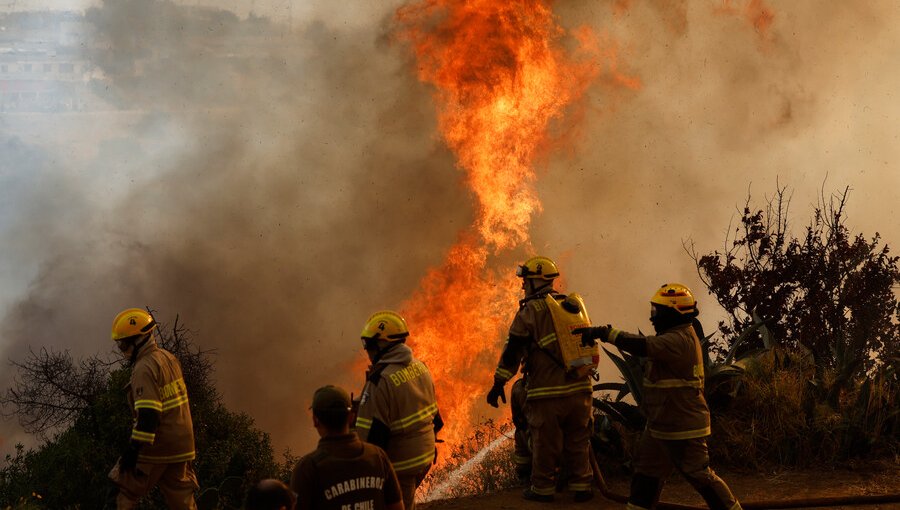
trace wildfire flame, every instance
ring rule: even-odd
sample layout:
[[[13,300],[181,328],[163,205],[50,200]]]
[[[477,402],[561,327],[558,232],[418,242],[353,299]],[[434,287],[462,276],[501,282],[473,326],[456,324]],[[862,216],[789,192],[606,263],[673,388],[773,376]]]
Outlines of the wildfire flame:
[[[446,423],[442,436],[451,446],[464,441],[480,410],[485,411],[484,399],[520,291],[510,263],[502,261],[530,250],[529,227],[533,215],[542,209],[535,190],[534,160],[548,145],[552,121],[565,117],[581,118],[573,108],[596,76],[602,73],[605,86],[634,90],[641,88],[640,79],[622,73],[618,65],[618,45],[608,34],[598,35],[584,26],[567,33],[557,23],[548,0],[422,0],[397,9],[395,39],[408,45],[416,58],[419,80],[433,86],[441,136],[457,157],[457,162],[475,198],[476,216],[473,226],[463,231],[441,265],[427,272],[415,293],[400,308],[411,329],[410,341],[418,357],[427,363],[434,375],[439,404]],[[740,11],[728,0],[723,0],[722,12],[742,15],[764,36],[774,16],[761,0],[747,0]],[[613,7],[617,13],[630,9],[632,0],[619,0]],[[564,51],[564,41],[577,48],[572,52]]]
[[[464,439],[489,386],[502,342],[520,296],[519,284],[508,264],[500,270],[490,269],[490,257],[515,248],[528,247],[530,218],[542,209],[534,188],[533,161],[546,144],[550,122],[563,116],[567,107],[582,95],[596,73],[596,66],[578,60],[561,49],[565,31],[559,27],[547,1],[530,0],[426,0],[397,10],[397,39],[409,44],[417,60],[419,79],[434,86],[440,133],[457,157],[459,168],[465,172],[465,182],[476,198],[476,221],[449,251],[443,265],[427,272],[415,294],[401,307],[411,329],[411,342],[418,357],[427,363],[435,378],[439,405],[447,425],[441,436],[452,445]],[[575,36],[578,45],[584,38]]]

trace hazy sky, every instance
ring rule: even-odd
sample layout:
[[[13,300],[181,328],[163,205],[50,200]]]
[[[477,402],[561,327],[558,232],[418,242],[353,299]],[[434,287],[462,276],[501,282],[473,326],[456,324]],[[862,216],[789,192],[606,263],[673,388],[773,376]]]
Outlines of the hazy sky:
[[[348,9],[337,2],[326,0],[173,0],[177,5],[209,7],[232,11],[243,18],[251,13],[283,21],[292,20],[300,24],[316,19],[326,22],[353,23],[365,23],[365,14],[373,12],[371,8],[387,4],[376,0],[359,0],[353,3],[356,8]],[[39,10],[61,10],[82,11],[88,8],[102,5],[102,0],[0,0],[0,12]]]
[[[214,60],[178,36],[188,15],[177,9],[151,11],[160,4],[67,2],[69,8],[99,7],[93,17],[114,50],[105,70],[109,91],[131,106],[130,111],[83,114],[0,114],[0,357],[19,357],[26,348],[48,345],[82,354],[108,350],[108,323],[122,307],[152,305],[166,322],[179,313],[204,347],[217,348],[217,379],[229,406],[250,412],[280,445],[303,451],[314,443],[302,399],[321,383],[357,386],[362,377],[345,370],[359,355],[358,331],[371,311],[400,306],[473,219],[472,198],[437,132],[431,89],[417,81],[408,51],[386,41],[397,2],[208,2],[245,16],[251,11],[278,18],[259,58],[238,69]],[[533,249],[558,259],[569,288],[583,293],[594,321],[649,331],[647,298],[659,284],[677,279],[695,288],[710,331],[720,312],[700,283],[681,243],[691,238],[702,253],[722,248],[728,226],[750,190],[761,207],[779,183],[793,190],[792,217],[796,233],[807,223],[819,193],[851,188],[847,225],[870,236],[878,230],[889,245],[900,243],[898,204],[900,145],[900,4],[892,0],[862,2],[713,2],[617,0],[555,3],[562,27],[591,26],[608,54],[579,114],[555,127],[567,136],[537,164],[537,193],[544,206],[531,228]],[[165,71],[133,77],[134,34],[171,60]],[[213,46],[237,53],[234,34],[202,26]],[[127,6],[140,5],[161,20],[152,30],[136,22]],[[642,82],[639,90],[624,89],[614,81],[610,65]],[[773,16],[769,27],[754,26],[758,6],[770,4]],[[0,9],[32,7],[40,3],[3,1]],[[0,440],[11,437],[11,423],[3,423]]]

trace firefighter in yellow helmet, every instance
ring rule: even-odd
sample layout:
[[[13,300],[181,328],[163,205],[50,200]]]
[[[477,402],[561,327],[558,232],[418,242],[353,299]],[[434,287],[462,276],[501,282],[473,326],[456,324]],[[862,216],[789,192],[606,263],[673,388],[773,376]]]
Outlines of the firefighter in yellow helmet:
[[[561,334],[571,334],[556,327],[551,307],[563,307],[570,313],[583,313],[583,303],[577,295],[565,296],[554,290],[554,280],[560,275],[557,266],[551,259],[538,256],[530,259],[517,268],[516,276],[521,278],[524,295],[512,324],[494,376],[494,384],[487,396],[488,403],[496,408],[500,398],[505,404],[504,386],[518,371],[522,363],[527,377],[525,414],[531,439],[531,484],[523,491],[523,498],[534,501],[548,502],[553,500],[557,484],[555,479],[557,468],[561,467],[568,475],[568,489],[574,492],[575,501],[582,502],[592,499],[592,475],[589,459],[592,386],[589,373],[569,370],[563,360],[563,350],[560,343]]]
[[[628,333],[606,326],[577,330],[584,342],[591,343],[596,339],[612,344],[621,350],[648,359],[643,386],[642,409],[647,419],[647,425],[638,442],[634,462],[634,473],[627,508],[631,510],[652,509],[658,502],[664,483],[673,470],[679,471],[703,498],[711,510],[739,510],[741,506],[723,480],[710,468],[706,437],[710,435],[710,415],[704,396],[704,374],[702,349],[693,323],[699,313],[694,296],[685,285],[669,282],[661,287],[652,295],[650,320],[656,332],[655,336],[645,336]]]
[[[436,401],[433,379],[429,370],[424,363],[414,358],[412,350],[405,342],[410,334],[406,322],[398,313],[386,310],[375,313],[366,322],[361,333],[362,343],[371,363],[366,375],[366,382],[360,397],[355,427],[362,440],[379,446],[387,452],[397,476],[402,494],[404,507],[408,510],[415,508],[415,492],[434,462],[436,453],[435,444],[436,435],[443,425]]]
[[[119,488],[115,506],[120,510],[136,508],[139,500],[157,485],[169,509],[196,509],[193,493],[199,488],[191,461],[195,458],[193,430],[187,392],[180,364],[173,354],[157,346],[152,334],[158,327],[152,316],[145,310],[130,308],[119,313],[113,321],[112,338],[124,357],[129,360],[132,370],[127,396],[134,420],[129,444],[108,476]]]

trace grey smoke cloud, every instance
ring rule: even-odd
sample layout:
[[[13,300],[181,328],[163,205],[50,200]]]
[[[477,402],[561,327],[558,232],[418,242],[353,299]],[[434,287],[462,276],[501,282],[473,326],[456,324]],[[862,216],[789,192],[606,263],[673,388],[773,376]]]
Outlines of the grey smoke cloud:
[[[545,213],[536,220],[533,231],[536,244],[571,252],[570,287],[583,291],[594,319],[649,331],[647,300],[655,287],[667,280],[680,280],[696,289],[709,331],[719,315],[714,299],[707,295],[681,242],[692,239],[702,254],[724,247],[726,229],[750,190],[760,208],[779,184],[793,189],[792,217],[795,231],[801,235],[824,184],[826,194],[851,186],[848,225],[871,236],[878,230],[889,245],[900,241],[900,224],[889,219],[897,213],[900,103],[895,100],[900,70],[890,63],[900,51],[899,8],[887,1],[862,6],[811,2],[764,2],[775,14],[769,33],[759,34],[742,11],[752,2],[731,2],[737,13],[722,13],[718,5],[682,1],[632,2],[617,15],[608,3],[555,4],[565,26],[586,23],[605,31],[618,42],[620,71],[641,78],[642,88],[635,92],[610,91],[601,81],[593,88],[578,148],[552,160],[541,181],[540,193]]]
[[[102,68],[107,89],[97,91],[117,107],[112,111],[65,114],[6,114],[0,117],[0,233],[4,246],[0,272],[4,288],[0,341],[3,357],[18,358],[30,346],[50,345],[84,354],[107,350],[110,319],[123,307],[151,305],[165,322],[179,314],[204,348],[217,348],[217,379],[229,406],[249,412],[280,446],[305,451],[316,441],[305,410],[314,388],[332,382],[358,391],[362,375],[346,370],[359,356],[358,330],[371,311],[399,306],[472,220],[472,204],[452,157],[437,137],[430,90],[416,81],[407,51],[386,42],[394,5],[362,2],[352,13],[328,3],[272,21],[168,3],[131,0],[101,4],[86,14],[96,27],[84,49]],[[761,37],[746,20],[695,2],[632,2],[618,15],[607,2],[557,2],[554,6],[564,27],[586,24],[619,42],[619,69],[642,79],[642,89],[628,92],[601,79],[590,89],[579,135],[541,164],[537,188],[545,211],[533,220],[534,249],[562,259],[568,287],[584,294],[595,321],[648,330],[645,301],[664,280],[681,280],[697,289],[707,321],[715,322],[715,304],[703,291],[681,241],[691,237],[702,252],[721,248],[727,223],[750,189],[760,199],[778,182],[795,188],[795,227],[801,228],[827,173],[826,188],[853,187],[849,212],[852,226],[870,234],[879,229],[890,244],[900,238],[896,209],[900,73],[894,63],[900,51],[900,12],[891,2],[870,2],[865,6],[796,2],[774,5],[775,19],[767,37]]]
[[[315,387],[334,382],[357,392],[363,375],[346,371],[359,354],[358,331],[371,311],[400,305],[429,266],[436,264],[472,215],[452,159],[432,135],[434,119],[427,92],[418,86],[402,58],[385,43],[382,23],[344,31],[314,21],[293,30],[264,20],[239,20],[224,12],[198,11],[162,2],[114,2],[86,13],[97,27],[94,59],[100,62],[120,111],[69,115],[80,119],[60,126],[61,144],[49,147],[26,140],[16,123],[32,121],[24,114],[9,120],[2,137],[18,149],[4,166],[3,178],[25,190],[25,204],[8,207],[19,216],[9,229],[16,256],[3,264],[12,273],[16,264],[36,259],[34,279],[22,297],[6,310],[1,327],[5,357],[18,358],[28,346],[51,345],[81,354],[109,350],[108,329],[112,318],[122,307],[151,305],[170,323],[178,313],[204,348],[216,349],[218,383],[232,407],[250,412],[279,445],[303,450],[315,443],[306,407]],[[95,136],[75,134],[92,123],[117,123],[116,129],[99,129]],[[81,142],[96,147],[67,161],[63,156]],[[372,14],[382,20],[389,10]]]

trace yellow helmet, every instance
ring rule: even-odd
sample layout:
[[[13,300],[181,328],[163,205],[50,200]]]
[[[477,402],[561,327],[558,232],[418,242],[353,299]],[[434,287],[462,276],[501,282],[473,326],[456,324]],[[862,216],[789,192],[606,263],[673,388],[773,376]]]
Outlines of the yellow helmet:
[[[697,311],[696,301],[690,289],[683,284],[675,283],[668,283],[663,285],[655,292],[650,301],[655,304],[673,309],[682,315],[686,315]]]
[[[367,321],[361,333],[362,340],[383,340],[389,342],[394,342],[403,339],[409,335],[407,324],[404,318],[394,311],[385,310],[374,313]]]
[[[536,256],[529,259],[522,265],[518,266],[515,276],[528,279],[535,279],[552,280],[559,276],[559,271],[555,263],[549,258],[541,256]]]
[[[150,313],[142,309],[134,308],[129,308],[119,313],[115,318],[113,322],[111,336],[113,341],[119,341],[151,332],[157,325]]]

